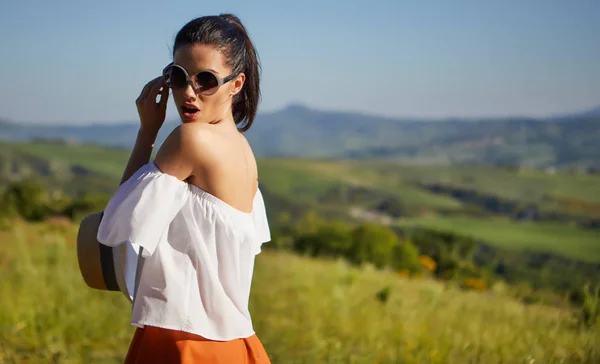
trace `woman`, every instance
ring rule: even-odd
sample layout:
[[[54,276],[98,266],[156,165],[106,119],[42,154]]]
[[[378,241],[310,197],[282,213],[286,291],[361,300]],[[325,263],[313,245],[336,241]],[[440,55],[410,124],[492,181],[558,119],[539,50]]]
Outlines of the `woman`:
[[[144,262],[134,302],[131,321],[137,328],[126,357],[125,363],[270,363],[267,355],[253,328],[248,305],[255,256],[270,238],[264,203],[258,185],[256,162],[249,144],[241,132],[248,130],[254,121],[260,96],[258,58],[248,34],[238,18],[229,14],[193,19],[180,30],[175,39],[172,63],[163,70],[163,75],[149,82],[144,88],[136,102],[141,120],[141,126],[120,186],[105,208],[97,239],[108,247],[130,242],[136,248],[141,246]],[[165,117],[170,88],[182,122],[166,139],[154,160],[150,161],[153,145]]]

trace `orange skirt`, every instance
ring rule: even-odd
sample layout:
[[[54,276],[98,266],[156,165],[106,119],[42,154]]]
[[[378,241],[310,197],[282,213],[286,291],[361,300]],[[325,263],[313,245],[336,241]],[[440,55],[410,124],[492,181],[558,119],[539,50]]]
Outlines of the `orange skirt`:
[[[225,341],[213,341],[191,333],[148,326],[137,328],[125,360],[125,364],[159,363],[170,364],[182,363],[247,364],[271,364],[268,356],[259,338],[255,334],[247,338]]]

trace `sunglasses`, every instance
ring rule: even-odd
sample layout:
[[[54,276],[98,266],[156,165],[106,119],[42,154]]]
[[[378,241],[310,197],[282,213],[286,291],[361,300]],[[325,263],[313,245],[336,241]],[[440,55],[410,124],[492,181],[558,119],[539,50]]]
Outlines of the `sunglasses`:
[[[187,72],[182,66],[172,63],[164,67],[163,74],[167,87],[174,89],[185,89],[190,83],[197,94],[212,95],[218,91],[219,87],[228,82],[237,76],[239,72],[230,75],[224,78],[220,78],[212,72],[207,70],[198,73],[192,77]]]

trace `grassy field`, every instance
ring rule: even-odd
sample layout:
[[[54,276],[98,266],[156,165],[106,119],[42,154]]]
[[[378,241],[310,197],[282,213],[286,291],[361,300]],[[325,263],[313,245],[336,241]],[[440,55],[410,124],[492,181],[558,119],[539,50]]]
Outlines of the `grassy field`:
[[[600,262],[600,235],[598,231],[580,229],[563,224],[546,223],[517,222],[502,218],[494,219],[481,219],[465,217],[446,217],[433,216],[429,217],[401,219],[400,226],[418,226],[457,232],[492,242],[499,247],[515,250],[522,249],[551,252],[588,262]]]
[[[0,143],[0,151],[10,150],[32,156],[42,159],[61,162],[67,164],[74,164],[79,165],[91,171],[105,175],[109,178],[119,179],[122,174],[129,155],[129,151],[125,150],[105,148],[100,146],[88,145],[48,143],[39,143],[9,143],[4,144]]]
[[[571,312],[549,307],[522,304],[500,294],[465,292],[428,279],[408,280],[393,273],[352,268],[340,261],[314,260],[266,250],[258,257],[251,299],[251,308],[256,330],[274,363],[600,363],[600,328],[584,329],[577,327]],[[86,288],[79,274],[75,253],[75,225],[60,220],[41,224],[14,223],[0,234],[0,363],[121,363],[134,330],[128,323],[130,308],[121,294],[96,291]],[[389,288],[389,298],[386,303],[376,299],[377,291]]]
[[[388,161],[327,161],[275,159],[261,161],[262,173],[268,169],[278,169],[284,166],[296,173],[304,173],[304,179],[311,178],[333,179],[348,182],[355,182],[369,186],[395,190],[403,197],[411,200],[413,191],[409,187],[418,182],[434,182],[454,185],[509,199],[527,202],[536,202],[547,208],[558,207],[552,199],[570,199],[592,204],[600,204],[600,175],[582,175],[562,173],[553,174],[536,170],[513,170],[484,166],[441,166],[401,164]],[[428,195],[428,199],[436,199],[440,207],[458,207],[461,203],[448,197],[437,195],[420,189]],[[417,204],[422,202],[418,200],[412,200]]]
[[[407,206],[415,208],[422,207],[436,209],[460,209],[462,205],[459,201],[449,197],[438,195],[402,182],[398,180],[398,176],[391,178],[370,168],[366,163],[363,168],[357,168],[356,162],[344,161],[330,161],[326,162],[320,161],[289,159],[268,159],[259,161],[260,175],[261,181],[278,189],[281,194],[294,195],[300,193],[310,194],[311,198],[316,198],[318,192],[324,191],[325,187],[331,187],[338,183],[343,183],[363,186],[380,190],[398,196]],[[309,187],[316,183],[322,187],[319,191]]]
[[[388,170],[390,174],[398,174],[406,181],[421,181],[426,180],[446,183],[469,188],[506,198],[534,202],[542,200],[545,196],[557,198],[566,198],[600,204],[600,175],[582,175],[562,173],[554,174],[538,170],[513,170],[484,166],[436,166],[414,165],[399,165],[391,168],[389,163],[374,162],[373,167],[380,171]]]

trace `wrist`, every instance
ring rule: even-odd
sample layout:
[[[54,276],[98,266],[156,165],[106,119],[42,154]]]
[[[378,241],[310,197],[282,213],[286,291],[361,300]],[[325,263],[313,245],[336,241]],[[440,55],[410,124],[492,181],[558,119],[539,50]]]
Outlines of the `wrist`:
[[[144,128],[140,128],[138,131],[138,137],[137,135],[138,140],[145,142],[150,142],[148,143],[154,144],[158,134],[158,131],[151,130]]]

